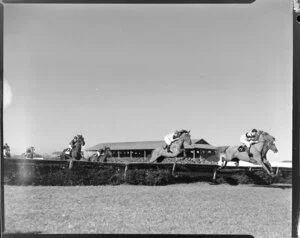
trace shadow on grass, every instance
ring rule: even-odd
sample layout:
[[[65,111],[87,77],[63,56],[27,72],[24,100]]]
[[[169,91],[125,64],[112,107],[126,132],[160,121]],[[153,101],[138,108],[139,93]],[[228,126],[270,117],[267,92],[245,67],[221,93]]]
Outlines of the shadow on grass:
[[[274,188],[287,189],[292,188],[292,185],[290,184],[277,184],[263,185],[259,185],[255,184],[255,185],[250,186],[253,187],[261,187],[270,188]]]
[[[239,183],[238,179],[234,178],[235,177],[230,177],[224,176],[223,178],[225,182],[226,183],[230,185],[235,186],[239,185]]]
[[[25,232],[18,231],[16,232],[6,232],[2,233],[2,237],[4,238],[8,238],[23,237],[40,237],[40,233],[41,235],[42,233],[41,231],[37,231]]]

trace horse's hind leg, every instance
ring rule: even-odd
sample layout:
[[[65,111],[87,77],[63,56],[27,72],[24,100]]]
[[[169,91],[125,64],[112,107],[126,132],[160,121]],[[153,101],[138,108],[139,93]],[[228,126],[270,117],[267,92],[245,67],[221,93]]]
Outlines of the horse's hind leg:
[[[159,158],[157,157],[151,157],[149,161],[149,163],[153,163]]]
[[[158,156],[157,158],[157,152],[155,151],[153,151],[150,158],[149,163],[152,163],[157,160]]]

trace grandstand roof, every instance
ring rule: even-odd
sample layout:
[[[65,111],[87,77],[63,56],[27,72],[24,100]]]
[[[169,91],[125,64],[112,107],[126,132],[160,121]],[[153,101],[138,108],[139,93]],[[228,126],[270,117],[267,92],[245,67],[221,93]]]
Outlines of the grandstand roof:
[[[163,141],[138,141],[134,142],[118,142],[104,143],[100,143],[92,147],[87,149],[87,151],[96,151],[105,147],[106,146],[110,147],[111,150],[151,150],[163,145],[166,143]],[[185,145],[185,148],[190,149],[198,148],[201,149],[208,149],[213,150],[216,148],[213,146],[208,144],[205,140],[201,139],[197,139],[196,141],[195,139],[191,141],[194,143],[191,145]]]

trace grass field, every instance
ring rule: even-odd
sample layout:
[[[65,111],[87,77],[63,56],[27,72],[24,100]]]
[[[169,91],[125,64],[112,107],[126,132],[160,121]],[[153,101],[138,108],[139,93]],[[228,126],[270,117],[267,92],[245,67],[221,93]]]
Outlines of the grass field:
[[[62,187],[40,186],[5,186],[5,209],[6,233],[119,233],[160,234],[164,233],[181,234],[251,234],[257,237],[291,237],[291,211],[292,189],[285,187],[245,185],[233,186],[224,184],[220,185],[212,185],[205,183],[195,183],[191,184],[180,184],[164,186],[138,186],[130,185],[108,186],[84,186]]]

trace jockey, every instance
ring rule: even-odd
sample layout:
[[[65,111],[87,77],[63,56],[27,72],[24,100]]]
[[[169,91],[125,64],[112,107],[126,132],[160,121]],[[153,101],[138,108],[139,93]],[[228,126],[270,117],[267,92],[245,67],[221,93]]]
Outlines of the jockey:
[[[101,157],[99,156],[104,155],[104,149],[98,149],[97,154],[96,152],[97,156],[97,157]]]
[[[240,138],[240,142],[245,146],[246,146],[247,154],[248,152],[249,157],[253,157],[253,154],[250,153],[250,148],[252,144],[257,142],[258,141],[254,139],[256,139],[257,131],[258,130],[254,129],[250,132],[245,133],[247,134],[242,134]]]
[[[70,153],[71,151],[75,146],[75,145],[77,142],[79,138],[79,135],[78,135],[74,136],[74,137],[69,144],[67,152]]]
[[[172,153],[172,151],[170,151],[170,147],[173,142],[178,140],[181,134],[181,131],[176,130],[174,133],[167,134],[164,138],[164,140],[166,144],[165,149],[167,149],[167,152]]]

